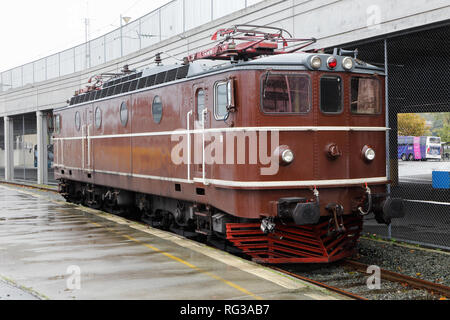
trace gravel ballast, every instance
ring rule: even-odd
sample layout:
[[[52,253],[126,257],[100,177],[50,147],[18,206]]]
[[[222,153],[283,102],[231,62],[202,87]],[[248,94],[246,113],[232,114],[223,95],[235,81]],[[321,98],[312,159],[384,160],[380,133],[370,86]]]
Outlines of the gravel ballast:
[[[372,265],[376,265],[384,269],[403,274],[409,276],[426,280],[432,282],[450,286],[450,252],[442,252],[420,248],[409,245],[404,246],[399,244],[382,241],[376,241],[364,238],[360,240],[359,249],[359,254],[356,258],[359,262]]]

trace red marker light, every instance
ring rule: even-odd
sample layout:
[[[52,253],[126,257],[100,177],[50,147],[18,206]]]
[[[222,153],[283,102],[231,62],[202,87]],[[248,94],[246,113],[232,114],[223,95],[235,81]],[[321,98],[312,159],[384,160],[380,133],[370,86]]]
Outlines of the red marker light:
[[[330,57],[327,62],[328,67],[331,69],[335,69],[337,66],[337,59],[333,57]]]

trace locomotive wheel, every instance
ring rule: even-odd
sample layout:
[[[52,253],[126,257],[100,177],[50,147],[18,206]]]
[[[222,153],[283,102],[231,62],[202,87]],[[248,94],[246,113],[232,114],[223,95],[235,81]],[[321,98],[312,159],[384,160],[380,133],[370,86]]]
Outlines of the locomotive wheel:
[[[402,161],[407,161],[406,153],[405,155],[404,153],[401,157]]]
[[[84,203],[83,195],[81,191],[79,189],[75,194],[73,198],[70,199],[72,200],[71,202],[78,205],[83,205]]]
[[[410,160],[408,161],[414,161],[414,156],[411,154],[410,154],[408,159]]]

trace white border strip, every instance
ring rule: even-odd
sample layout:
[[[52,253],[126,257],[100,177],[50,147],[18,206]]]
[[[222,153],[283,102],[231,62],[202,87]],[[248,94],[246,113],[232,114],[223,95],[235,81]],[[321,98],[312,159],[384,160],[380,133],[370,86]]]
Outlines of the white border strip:
[[[69,167],[58,164],[54,164],[54,168],[57,168],[65,170],[77,170],[92,173],[97,173],[115,175],[129,177],[139,178],[153,180],[184,183],[194,183],[194,181],[192,180],[183,179],[179,178],[173,178],[157,176],[146,175],[117,172],[113,171],[99,170],[84,169],[73,167]]]
[[[296,181],[236,181],[213,179],[194,178],[193,180],[189,180],[180,178],[175,178],[156,176],[136,174],[102,170],[90,170],[90,172],[96,173],[116,175],[130,177],[153,180],[172,182],[187,183],[191,184],[195,182],[199,183],[230,187],[245,187],[249,188],[268,187],[307,187],[314,186],[349,185],[355,185],[369,183],[367,184],[376,183],[388,183],[387,177],[370,178],[348,179],[326,180]],[[78,170],[83,171],[82,169],[57,165],[55,167],[68,170]]]
[[[125,173],[111,171],[97,170],[93,170],[94,173],[98,173],[115,175],[131,177],[144,179],[155,180],[171,182],[188,183],[194,183],[194,181],[185,179],[156,176],[146,175],[137,174]]]
[[[307,187],[314,186],[349,185],[353,185],[369,183],[388,183],[387,177],[381,177],[377,178],[370,178],[348,179],[326,180],[297,181],[248,181],[250,182],[242,181],[232,181],[212,179],[206,179],[194,178],[195,182],[218,185],[218,186],[239,187],[283,187]]]
[[[160,132],[150,132],[127,134],[101,135],[102,136],[90,136],[89,139],[99,139],[122,138],[148,137],[155,136],[180,135],[208,133],[225,132],[269,131],[268,132],[272,131],[305,132],[333,131],[350,132],[354,131],[361,132],[385,132],[390,130],[390,128],[382,127],[353,127],[339,126],[331,127],[309,126],[300,126],[296,127],[249,127],[227,128],[217,128],[189,130],[162,131]],[[84,138],[82,137],[66,137],[62,138],[54,138],[54,140],[79,140]]]

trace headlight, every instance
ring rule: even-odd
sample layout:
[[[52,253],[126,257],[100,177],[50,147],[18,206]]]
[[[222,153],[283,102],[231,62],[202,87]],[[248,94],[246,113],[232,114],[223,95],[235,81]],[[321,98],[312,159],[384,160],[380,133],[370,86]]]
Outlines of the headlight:
[[[320,57],[318,56],[313,56],[311,59],[311,64],[312,68],[317,69],[319,69],[322,65],[322,61]]]
[[[294,152],[291,150],[289,146],[285,145],[281,145],[274,150],[274,154],[278,159],[280,165],[283,166],[287,166],[293,163],[295,158]]]
[[[354,64],[353,59],[349,58],[351,57],[347,57],[343,59],[343,66],[345,70],[351,70],[353,68]]]
[[[292,163],[294,160],[294,154],[290,149],[286,149],[288,150],[283,151],[282,156],[282,161],[288,164]]]
[[[376,156],[376,152],[371,148],[367,148],[364,154],[366,159],[366,160],[371,161],[373,161],[374,160]]]

